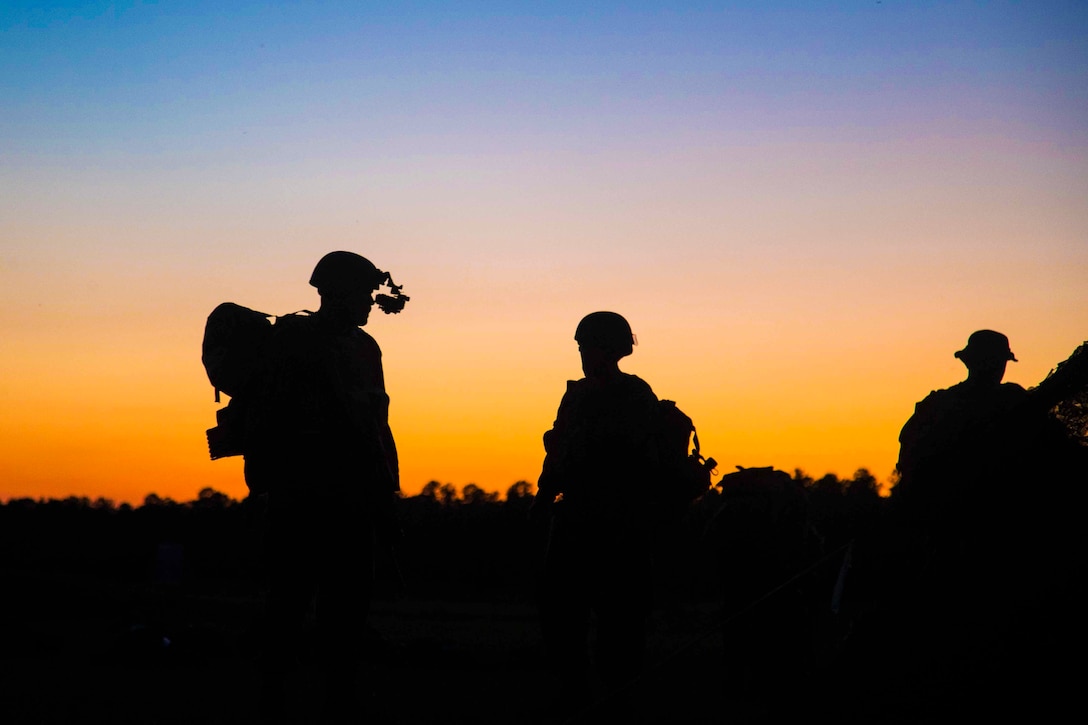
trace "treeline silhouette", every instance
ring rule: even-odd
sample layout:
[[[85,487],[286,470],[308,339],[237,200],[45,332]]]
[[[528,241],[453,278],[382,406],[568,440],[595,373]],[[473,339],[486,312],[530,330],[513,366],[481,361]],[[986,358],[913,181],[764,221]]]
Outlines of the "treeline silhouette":
[[[72,497],[61,499],[13,498],[0,505],[0,554],[7,577],[69,577],[116,585],[145,583],[237,594],[260,591],[262,576],[261,558],[265,501],[259,496],[240,501],[207,487],[194,500],[181,502],[151,492],[138,507],[104,498]],[[430,481],[418,495],[401,497],[398,508],[401,536],[383,546],[377,562],[378,577],[387,594],[401,593],[451,599],[495,598],[531,599],[533,574],[546,534],[529,526],[527,514],[535,489],[527,480],[513,483],[502,496],[471,483],[458,490],[453,484]],[[886,504],[875,476],[861,468],[850,479],[830,473],[816,479],[796,469],[783,490],[755,485],[738,492],[725,485],[716,487],[695,502],[684,517],[668,526],[671,578],[693,591],[707,594],[715,585],[718,570],[710,544],[737,545],[739,532],[722,531],[724,506],[736,510],[727,529],[743,519],[752,539],[743,543],[751,555],[753,545],[775,550],[800,538],[809,556],[834,548],[874,523]],[[773,510],[776,501],[792,499],[792,520]],[[751,527],[764,526],[756,538]]]

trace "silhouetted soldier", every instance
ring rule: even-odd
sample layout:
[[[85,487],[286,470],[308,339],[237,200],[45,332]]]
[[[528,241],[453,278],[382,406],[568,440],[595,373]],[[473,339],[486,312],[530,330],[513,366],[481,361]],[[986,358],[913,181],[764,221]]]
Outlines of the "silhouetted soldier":
[[[904,671],[888,678],[911,684],[919,695],[948,709],[977,710],[998,698],[1023,690],[1031,672],[1049,664],[1038,659],[1051,646],[1038,637],[1048,624],[1045,611],[1064,598],[1063,574],[1051,566],[1066,516],[1055,510],[1048,494],[1064,484],[1057,479],[1068,442],[1047,412],[1052,403],[1016,384],[1002,383],[1008,361],[1017,361],[1004,334],[982,329],[970,335],[967,346],[954,354],[968,367],[968,379],[948,389],[935,391],[919,403],[900,434],[899,481],[892,493],[892,513],[898,536],[889,539],[893,555],[887,599],[896,603],[886,620],[898,631],[887,638],[889,660]]]
[[[320,309],[312,315],[290,315],[278,319],[260,376],[251,436],[261,447],[247,456],[247,478],[258,477],[269,491],[269,526],[267,548],[270,582],[267,604],[268,641],[265,656],[264,705],[272,716],[281,716],[284,681],[299,652],[304,621],[312,604],[316,619],[316,654],[325,685],[324,717],[336,719],[361,706],[355,691],[364,628],[371,596],[375,536],[392,528],[392,505],[399,488],[398,458],[388,422],[388,410],[379,345],[362,330],[375,303],[374,291],[390,278],[360,255],[342,251],[329,253],[318,262],[309,281],[321,297]],[[379,296],[379,303],[386,308],[391,298]],[[390,311],[398,311],[405,298],[400,298]]]
[[[1009,459],[1016,451],[1007,446],[1014,421],[1011,416],[1026,401],[1026,390],[1016,383],[1002,383],[1008,361],[1017,361],[1005,335],[991,330],[981,330],[970,335],[967,346],[954,354],[968,369],[968,379],[950,388],[935,391],[917,404],[915,412],[903,427],[899,439],[901,446],[897,468],[900,479],[893,491],[893,504],[898,514],[911,523],[940,530],[961,524],[968,498],[979,494],[982,483],[1007,475]]]
[[[611,688],[625,683],[640,672],[645,648],[645,621],[650,601],[650,489],[659,468],[654,433],[657,399],[649,385],[636,376],[619,371],[618,360],[632,353],[634,338],[628,322],[615,312],[594,312],[580,322],[575,333],[585,378],[568,382],[553,428],[544,435],[546,456],[531,514],[537,518],[550,517],[551,526],[540,594],[542,632],[550,661],[572,706],[589,696],[588,628],[591,612],[597,616],[595,663],[604,685]]]

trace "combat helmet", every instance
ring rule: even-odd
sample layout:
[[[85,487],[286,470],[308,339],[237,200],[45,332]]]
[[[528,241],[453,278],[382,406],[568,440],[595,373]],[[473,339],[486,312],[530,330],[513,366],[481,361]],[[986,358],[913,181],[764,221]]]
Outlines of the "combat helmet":
[[[632,353],[635,340],[632,330],[627,320],[622,316],[614,312],[604,311],[598,311],[585,316],[579,323],[575,332],[575,340],[581,345],[606,350],[624,357]]]
[[[309,284],[317,289],[322,294],[332,293],[336,294],[358,289],[375,290],[382,284],[386,275],[367,259],[355,253],[346,251],[335,251],[327,254],[319,260],[312,273]]]

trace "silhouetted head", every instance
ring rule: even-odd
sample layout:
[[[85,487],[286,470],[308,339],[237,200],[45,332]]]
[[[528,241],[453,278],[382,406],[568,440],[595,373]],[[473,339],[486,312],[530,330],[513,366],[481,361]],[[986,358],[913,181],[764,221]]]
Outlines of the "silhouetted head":
[[[584,317],[577,326],[575,333],[575,339],[581,347],[592,347],[617,355],[617,360],[633,353],[634,337],[631,327],[624,317],[614,312],[601,311],[592,313]]]
[[[318,289],[322,296],[329,294],[339,294],[361,288],[368,292],[376,291],[386,276],[366,258],[352,252],[344,251],[335,251],[327,254],[318,261],[308,283]]]
[[[635,339],[630,326],[625,318],[614,312],[601,311],[589,314],[581,320],[575,331],[575,339],[579,344],[583,370],[587,376],[618,371],[617,363],[622,358],[632,353]]]
[[[969,370],[969,378],[975,378],[997,384],[1003,378],[1007,362],[1017,360],[1010,347],[1009,340],[1004,334],[991,330],[980,330],[971,334],[966,347],[956,352],[955,357],[961,360]]]
[[[373,294],[387,277],[367,259],[355,253],[344,251],[334,251],[322,257],[314,268],[309,283],[317,289],[322,301],[321,309],[326,314],[344,318],[352,324],[359,326],[366,324],[371,309],[375,303]]]

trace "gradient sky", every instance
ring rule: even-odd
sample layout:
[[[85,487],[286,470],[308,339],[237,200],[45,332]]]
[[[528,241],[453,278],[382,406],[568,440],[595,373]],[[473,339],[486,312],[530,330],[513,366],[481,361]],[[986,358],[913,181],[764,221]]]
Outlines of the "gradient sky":
[[[528,3],[5,2],[0,17],[0,497],[88,495],[138,502],[150,491],[187,501],[205,486],[243,496],[240,460],[208,462],[204,437],[217,409],[199,359],[204,318],[225,299],[276,314],[317,306],[308,273],[333,248],[358,251],[392,274],[413,299],[399,317],[376,314],[367,328],[382,344],[405,491],[414,494],[430,479],[497,490],[539,474],[542,445],[568,378],[581,377],[573,329],[583,314],[605,308],[627,315],[641,343],[623,365],[691,415],[721,471],[763,465],[847,476],[863,465],[885,480],[895,466],[898,430],[925,393],[962,380],[964,369],[952,355],[976,328],[1008,333],[1018,359],[1006,379],[1032,386],[1088,336],[1088,4],[1081,2],[974,2]]]

